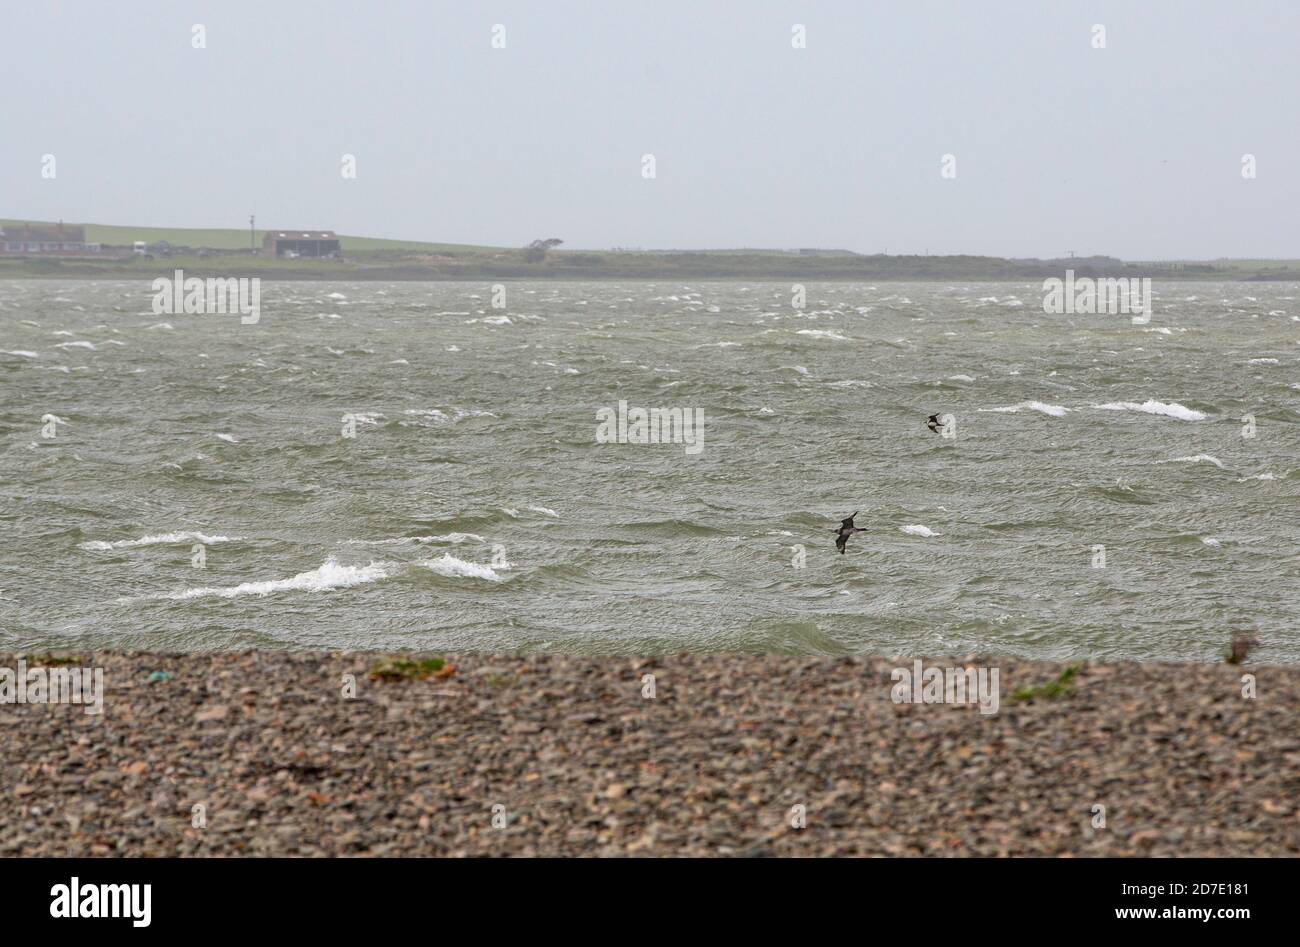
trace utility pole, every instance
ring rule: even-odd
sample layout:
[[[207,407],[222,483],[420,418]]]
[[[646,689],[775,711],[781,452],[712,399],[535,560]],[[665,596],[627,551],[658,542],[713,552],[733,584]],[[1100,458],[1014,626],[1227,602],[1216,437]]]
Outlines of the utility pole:
[[[256,252],[255,235],[255,231],[254,227],[255,221],[255,216],[250,214],[249,223],[250,221],[250,252]]]

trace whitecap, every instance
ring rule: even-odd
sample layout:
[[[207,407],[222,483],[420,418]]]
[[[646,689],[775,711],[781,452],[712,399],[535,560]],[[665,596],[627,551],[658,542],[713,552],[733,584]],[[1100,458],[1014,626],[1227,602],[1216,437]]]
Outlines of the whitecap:
[[[263,596],[282,591],[326,591],[374,582],[387,576],[390,572],[385,564],[372,563],[366,566],[341,566],[332,558],[326,560],[319,568],[285,579],[250,582],[231,587],[202,587],[188,589],[182,592],[148,597],[175,600],[184,600],[207,597],[232,598],[247,595]]]
[[[1199,463],[1209,463],[1221,469],[1224,467],[1223,463],[1217,458],[1211,455],[1205,454],[1180,457],[1167,461],[1160,461],[1160,463],[1176,463],[1180,462]]]
[[[449,553],[445,553],[440,559],[419,561],[415,564],[447,577],[460,577],[477,578],[493,581],[500,581],[501,577],[493,568],[459,559]]]
[[[918,524],[900,526],[900,531],[906,534],[923,537],[933,537],[941,535],[935,532],[926,526]]]
[[[449,419],[445,412],[438,409],[406,409],[403,413],[408,416],[428,417],[436,420],[445,421]]]
[[[487,541],[482,536],[470,533],[452,532],[447,534],[412,537],[400,537],[377,540],[346,540],[345,545],[400,545],[414,543],[424,544],[441,543],[448,543],[457,545],[470,540],[481,542]]]
[[[198,543],[208,545],[226,542],[240,542],[240,537],[212,536],[198,532],[187,531],[163,534],[150,535],[134,540],[104,541],[89,541],[78,544],[78,548],[89,550],[105,550],[140,547],[165,544]]]
[[[1049,404],[1037,401],[1026,401],[1015,405],[978,410],[982,412],[1007,413],[1017,413],[1023,410],[1033,410],[1054,417],[1061,417],[1068,413],[1069,409],[1061,406]]]
[[[1166,416],[1185,421],[1195,421],[1205,419],[1205,414],[1177,403],[1166,403],[1152,399],[1140,404],[1132,402],[1115,402],[1093,406],[1099,410],[1122,411],[1133,411]]]
[[[836,333],[829,330],[807,329],[797,330],[797,334],[818,338],[825,338],[840,341],[851,341],[851,339]]]

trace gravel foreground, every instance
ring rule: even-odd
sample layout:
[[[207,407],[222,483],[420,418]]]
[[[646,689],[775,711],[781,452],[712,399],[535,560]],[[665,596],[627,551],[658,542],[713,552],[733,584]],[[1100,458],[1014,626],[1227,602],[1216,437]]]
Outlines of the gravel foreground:
[[[104,668],[104,712],[90,716],[78,705],[0,704],[0,852],[6,856],[343,855],[700,855],[1279,856],[1300,854],[1300,667],[1084,663],[1062,695],[1013,701],[1013,691],[1057,682],[1065,664],[980,658],[927,660],[924,666],[968,665],[1000,668],[1001,708],[990,716],[975,707],[891,702],[891,671],[913,659],[810,659],[781,656],[687,655],[650,659],[445,654],[446,666],[426,677],[372,678],[378,655],[251,652],[195,655],[77,654],[71,666]],[[1258,698],[1242,697],[1242,674],[1256,675]],[[355,676],[356,697],[344,697],[345,674]],[[1105,826],[1094,828],[1094,806],[1105,806]],[[17,656],[0,654],[0,668],[17,668]],[[802,804],[807,827],[791,826]],[[652,674],[655,697],[642,696]]]

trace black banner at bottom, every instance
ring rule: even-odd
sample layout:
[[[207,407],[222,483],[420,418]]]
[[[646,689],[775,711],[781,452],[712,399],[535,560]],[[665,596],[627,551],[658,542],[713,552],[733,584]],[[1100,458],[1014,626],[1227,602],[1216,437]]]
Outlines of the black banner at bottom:
[[[1289,860],[1239,859],[1133,860],[844,859],[406,860],[173,859],[112,861],[99,859],[0,860],[7,934],[33,927],[173,936],[222,933],[375,934],[431,925],[430,932],[469,925],[497,937],[513,931],[537,937],[540,924],[592,930],[609,937],[651,926],[682,924],[694,935],[714,929],[731,937],[751,929],[768,937],[787,924],[827,923],[837,917],[856,925],[903,919],[936,931],[966,929],[971,924],[1044,924],[1043,933],[1131,926],[1145,931],[1199,927],[1220,937],[1257,921],[1283,922],[1292,914],[1281,907],[1293,864]]]

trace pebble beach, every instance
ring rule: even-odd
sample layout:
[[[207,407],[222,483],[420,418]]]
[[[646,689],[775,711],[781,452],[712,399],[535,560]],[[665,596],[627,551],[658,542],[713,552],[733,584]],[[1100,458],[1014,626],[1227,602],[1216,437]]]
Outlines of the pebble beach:
[[[358,653],[245,652],[194,654],[114,653],[22,656],[27,666],[103,668],[103,712],[72,705],[0,703],[0,855],[17,856],[1283,856],[1300,854],[1300,667],[1214,664],[1064,663],[980,657],[926,660],[928,665],[999,668],[1001,699],[996,714],[971,705],[894,702],[892,673],[912,658],[835,658],[701,654],[639,659],[467,653],[400,657]],[[1243,675],[1252,675],[1257,697],[1243,697]],[[15,668],[20,655],[0,655],[0,668]]]

